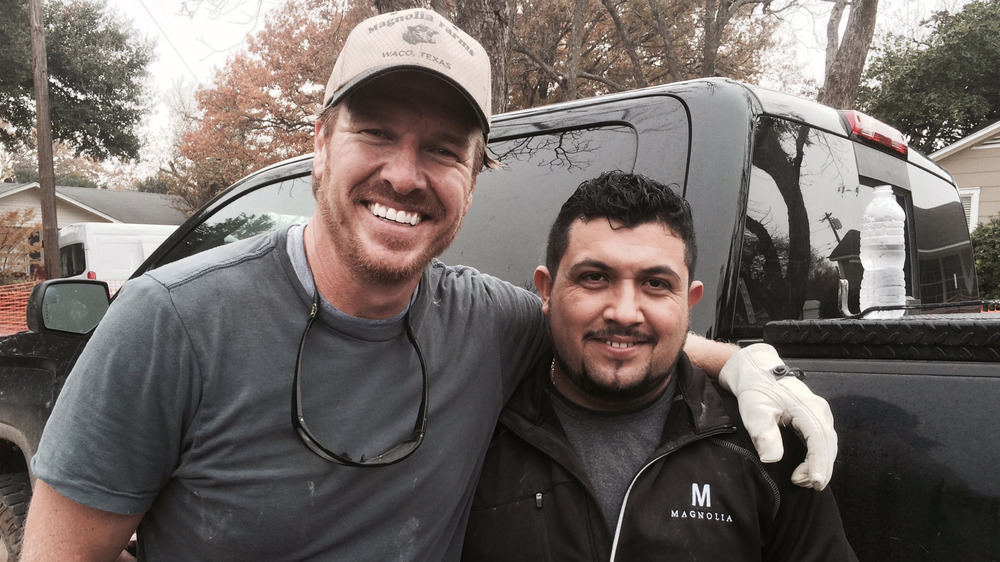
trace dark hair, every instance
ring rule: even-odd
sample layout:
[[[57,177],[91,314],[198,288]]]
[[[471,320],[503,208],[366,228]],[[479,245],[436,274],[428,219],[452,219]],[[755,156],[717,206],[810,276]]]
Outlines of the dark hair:
[[[649,223],[660,223],[668,228],[685,243],[685,263],[688,269],[690,279],[694,272],[697,252],[692,215],[689,204],[669,187],[641,175],[619,171],[612,171],[583,182],[562,206],[549,234],[546,257],[546,265],[553,277],[569,244],[568,233],[571,225],[577,220],[588,222],[595,219],[607,219],[616,228],[632,228]]]

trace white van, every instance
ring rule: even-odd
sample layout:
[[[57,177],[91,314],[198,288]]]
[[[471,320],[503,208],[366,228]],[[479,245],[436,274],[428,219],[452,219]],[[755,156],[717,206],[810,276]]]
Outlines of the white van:
[[[118,223],[74,223],[59,230],[61,274],[63,278],[81,278],[102,280],[119,285],[125,281],[166,238],[176,230],[177,226],[167,225]]]

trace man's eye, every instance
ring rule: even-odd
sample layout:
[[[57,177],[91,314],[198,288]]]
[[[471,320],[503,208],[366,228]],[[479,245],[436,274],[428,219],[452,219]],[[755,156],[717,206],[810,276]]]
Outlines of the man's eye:
[[[457,159],[458,157],[455,153],[447,149],[442,147],[438,147],[432,151],[436,154],[448,158]]]
[[[582,281],[587,282],[593,283],[602,281],[605,278],[603,274],[594,272],[595,273],[586,273],[581,276]]]
[[[361,132],[365,135],[377,138],[388,138],[388,134],[384,131],[379,129],[366,129]]]
[[[672,286],[669,282],[661,279],[650,279],[647,283],[652,289],[659,290],[670,290]]]

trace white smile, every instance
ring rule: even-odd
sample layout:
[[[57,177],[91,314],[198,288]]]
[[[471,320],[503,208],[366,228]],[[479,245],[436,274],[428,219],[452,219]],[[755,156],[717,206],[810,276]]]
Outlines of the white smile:
[[[400,211],[377,203],[369,203],[369,209],[373,215],[383,219],[406,225],[414,226],[421,222],[421,218],[419,214],[404,211]]]
[[[621,342],[617,342],[605,341],[604,343],[614,348],[627,348],[631,347],[635,345],[634,343]]]

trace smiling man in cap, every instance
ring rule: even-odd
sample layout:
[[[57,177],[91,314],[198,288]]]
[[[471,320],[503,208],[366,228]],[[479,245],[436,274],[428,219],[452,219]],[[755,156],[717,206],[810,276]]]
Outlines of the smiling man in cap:
[[[475,484],[498,415],[518,380],[549,346],[539,300],[534,295],[469,268],[446,266],[432,259],[451,243],[469,206],[478,173],[489,161],[484,150],[490,117],[490,61],[478,43],[434,11],[410,10],[370,18],[351,31],[332,73],[315,133],[314,192],[318,207],[309,222],[218,248],[151,271],[125,286],[78,360],[57,402],[31,467],[38,481],[26,532],[26,560],[113,560],[138,525],[140,559],[153,560],[458,560]]]

